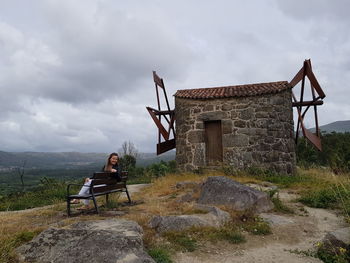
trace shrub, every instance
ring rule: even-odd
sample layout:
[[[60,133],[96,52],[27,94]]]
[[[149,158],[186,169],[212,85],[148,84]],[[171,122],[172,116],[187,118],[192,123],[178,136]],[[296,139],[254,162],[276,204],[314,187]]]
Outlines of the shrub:
[[[334,133],[322,134],[322,152],[316,150],[308,141],[303,138],[299,138],[299,141],[297,147],[297,160],[298,164],[302,166],[309,167],[313,165],[323,166],[327,166],[331,167],[334,172],[338,173],[349,172],[350,170],[350,132],[342,133]]]
[[[11,211],[16,210],[20,210],[48,205],[56,203],[58,201],[62,201],[66,199],[66,183],[52,179],[44,178],[41,179],[41,183],[37,188],[30,192],[26,192],[12,193],[0,203],[0,211],[4,211],[8,210]]]
[[[301,193],[301,197],[297,200],[302,203],[311,207],[322,208],[341,209],[346,218],[347,221],[350,222],[350,182],[340,182],[334,181],[336,182],[330,183],[326,186],[320,187],[314,189],[312,188],[308,190]]]
[[[173,262],[170,257],[170,254],[167,249],[158,247],[159,248],[154,248],[150,249],[147,251],[150,256],[158,263],[171,263]]]
[[[325,244],[321,243],[320,242],[315,256],[316,257],[320,259],[325,263],[345,263],[350,262],[350,252],[346,249],[341,247],[325,246]]]

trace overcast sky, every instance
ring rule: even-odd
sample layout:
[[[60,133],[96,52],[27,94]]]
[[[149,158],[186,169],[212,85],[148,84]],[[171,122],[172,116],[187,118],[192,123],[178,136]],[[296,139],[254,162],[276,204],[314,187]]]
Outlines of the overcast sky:
[[[144,106],[157,106],[152,73],[154,69],[164,79],[171,104],[175,101],[172,96],[178,89],[233,85],[286,80],[290,81],[301,67],[304,60],[311,58],[314,72],[327,96],[319,110],[320,125],[350,118],[349,91],[350,71],[350,0],[257,0],[253,1],[167,0],[132,1],[102,0],[0,0],[0,151],[58,151],[111,152],[119,149],[123,141],[132,141],[141,152],[154,152],[157,139],[157,131]],[[312,127],[314,123],[307,121],[307,126]]]

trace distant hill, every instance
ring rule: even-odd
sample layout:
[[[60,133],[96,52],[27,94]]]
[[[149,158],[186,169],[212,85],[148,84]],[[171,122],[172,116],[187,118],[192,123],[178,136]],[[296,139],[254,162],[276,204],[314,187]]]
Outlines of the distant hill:
[[[346,120],[344,121],[338,121],[334,122],[324,125],[320,126],[320,128],[321,132],[328,133],[335,132],[342,133],[346,132],[350,132],[350,120]],[[315,132],[315,128],[311,128],[313,129],[309,129],[313,132]]]
[[[81,166],[92,165],[102,166],[105,162],[107,157],[108,157],[108,153],[90,153],[68,152],[60,152],[56,153],[44,152],[8,152],[0,151],[0,167],[6,168],[7,167],[22,166],[24,161],[26,161],[25,168],[65,168]],[[175,151],[165,153],[159,156],[153,153],[140,153],[140,156],[137,160],[137,165],[142,166],[146,166],[153,163],[160,162],[160,160],[166,161],[175,160]]]

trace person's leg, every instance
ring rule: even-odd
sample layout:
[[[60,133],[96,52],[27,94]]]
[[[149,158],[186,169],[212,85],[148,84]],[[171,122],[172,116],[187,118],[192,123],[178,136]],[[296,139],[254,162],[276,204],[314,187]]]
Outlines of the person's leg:
[[[79,192],[78,195],[83,196],[85,196],[89,194],[89,191],[91,183],[92,180],[88,178],[86,178],[85,181],[84,185]]]
[[[91,183],[91,179],[87,178],[86,177],[84,185],[79,192],[78,195],[83,196],[85,196],[89,194],[89,190]],[[71,202],[71,203],[76,204],[80,203],[80,200],[76,199],[73,199]],[[89,201],[88,199],[84,199],[83,202],[85,206],[88,206],[89,205]]]

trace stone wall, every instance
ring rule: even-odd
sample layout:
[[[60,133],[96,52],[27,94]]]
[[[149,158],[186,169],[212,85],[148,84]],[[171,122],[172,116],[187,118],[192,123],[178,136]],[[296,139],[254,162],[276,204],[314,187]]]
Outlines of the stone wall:
[[[275,94],[268,94],[256,96],[199,100],[179,98],[175,97],[176,133],[176,160],[179,169],[183,171],[190,171],[206,166],[204,121],[221,120],[222,130],[223,154],[223,165],[229,165],[238,169],[242,169],[253,166],[263,168],[271,169],[280,173],[289,174],[294,173],[295,167],[295,147],[293,137],[293,117],[291,97],[291,90],[289,89]]]

